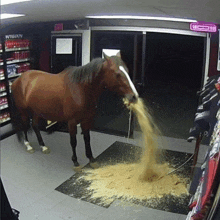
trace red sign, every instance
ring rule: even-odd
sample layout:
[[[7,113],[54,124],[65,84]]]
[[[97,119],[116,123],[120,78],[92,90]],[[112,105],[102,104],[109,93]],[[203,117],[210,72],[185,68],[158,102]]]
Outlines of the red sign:
[[[62,31],[63,29],[63,23],[57,23],[59,24],[55,24],[54,29],[54,31]]]

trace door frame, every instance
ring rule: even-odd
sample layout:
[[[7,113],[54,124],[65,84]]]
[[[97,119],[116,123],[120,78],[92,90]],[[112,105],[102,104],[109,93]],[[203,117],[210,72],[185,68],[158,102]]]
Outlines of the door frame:
[[[196,32],[189,30],[185,30],[168,28],[164,28],[146,27],[142,27],[112,26],[93,26],[95,27],[91,27],[91,31],[124,31],[129,32],[127,31],[138,32],[142,32],[143,37],[143,41],[142,50],[145,51],[146,47],[146,36],[147,32],[163,33],[174,34],[184,35],[193,36],[203,37],[205,46],[204,47],[204,58],[203,69],[201,86],[203,87],[206,83],[208,78],[209,67],[210,51],[210,34],[208,33],[204,33]],[[142,77],[140,78],[144,79],[145,59],[145,53],[143,53],[142,56],[142,74],[141,72]]]
[[[55,36],[67,36],[65,37],[72,36],[81,36],[82,38],[82,58],[81,62],[83,66],[84,65],[90,62],[90,50],[91,34],[91,30],[90,28],[87,30],[74,30],[56,31],[52,31],[51,34],[51,39]],[[50,46],[52,47],[52,45]],[[52,52],[52,48],[51,49]]]

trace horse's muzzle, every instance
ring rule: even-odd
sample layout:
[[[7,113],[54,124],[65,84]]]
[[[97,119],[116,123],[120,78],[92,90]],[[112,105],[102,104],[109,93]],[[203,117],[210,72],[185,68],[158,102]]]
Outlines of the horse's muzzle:
[[[127,98],[129,102],[132,103],[136,103],[138,99],[138,97],[136,95],[132,94],[126,94],[125,96],[126,100]]]

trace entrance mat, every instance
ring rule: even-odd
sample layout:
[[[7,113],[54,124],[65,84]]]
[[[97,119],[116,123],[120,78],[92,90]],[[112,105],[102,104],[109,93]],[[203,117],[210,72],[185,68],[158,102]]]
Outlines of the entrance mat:
[[[100,166],[111,165],[124,162],[128,163],[132,163],[137,161],[140,157],[141,153],[141,147],[135,146],[130,144],[119,142],[117,141],[96,158]],[[90,184],[90,182],[83,179],[82,177],[86,175],[83,171],[82,173],[77,173],[56,188],[56,190],[71,197],[79,199],[107,208],[110,206],[113,201],[105,202],[105,204],[101,204],[100,199],[92,200],[92,193],[87,190]],[[177,197],[172,195],[166,195],[161,198],[156,198],[145,200],[137,200],[129,201],[139,205],[146,206],[146,207],[165,211],[182,214],[188,214],[189,210],[188,205],[190,199],[190,195],[185,195],[181,197]],[[185,153],[167,150],[164,150],[163,155],[161,159],[162,162],[169,162],[170,166],[174,168],[178,167],[184,163],[192,154]],[[190,175],[192,160],[175,173],[182,177],[188,178]],[[90,168],[89,163],[83,168]]]

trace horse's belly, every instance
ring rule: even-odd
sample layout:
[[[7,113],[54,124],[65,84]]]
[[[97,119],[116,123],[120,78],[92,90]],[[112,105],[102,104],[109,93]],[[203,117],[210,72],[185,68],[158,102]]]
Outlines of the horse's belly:
[[[28,100],[27,105],[32,112],[33,113],[45,119],[53,121],[54,120],[58,121],[59,120],[63,120],[64,116],[63,107],[59,99],[60,98],[52,98],[45,95],[43,96],[39,96],[35,97],[33,96]]]
[[[65,117],[64,117],[62,112],[57,114],[58,113],[50,113],[52,112],[48,113],[45,113],[39,112],[39,114],[37,114],[38,116],[44,119],[52,121],[65,121]]]

